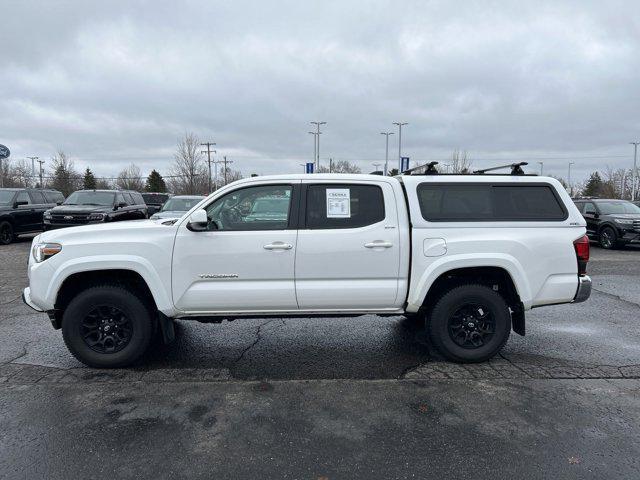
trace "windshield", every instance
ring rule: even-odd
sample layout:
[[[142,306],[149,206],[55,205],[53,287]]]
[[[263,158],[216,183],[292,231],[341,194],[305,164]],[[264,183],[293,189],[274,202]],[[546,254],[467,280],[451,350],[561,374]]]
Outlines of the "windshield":
[[[640,207],[635,205],[630,202],[624,201],[602,201],[598,202],[599,211],[603,214],[640,214]]]
[[[15,191],[9,190],[0,190],[0,204],[9,204],[13,198],[15,193]]]
[[[205,197],[191,198],[179,198],[173,197],[166,202],[162,207],[161,211],[188,211],[203,199]]]
[[[113,206],[115,196],[115,192],[80,191],[76,191],[70,195],[63,204],[66,205],[85,205],[108,206]]]

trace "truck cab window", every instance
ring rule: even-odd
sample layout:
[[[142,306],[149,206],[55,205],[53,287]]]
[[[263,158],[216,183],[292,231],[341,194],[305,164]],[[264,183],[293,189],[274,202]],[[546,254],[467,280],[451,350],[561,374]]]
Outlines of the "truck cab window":
[[[266,185],[239,189],[229,193],[218,199],[206,208],[210,224],[210,229],[226,231],[279,230],[286,229],[288,224],[292,189],[291,185]]]

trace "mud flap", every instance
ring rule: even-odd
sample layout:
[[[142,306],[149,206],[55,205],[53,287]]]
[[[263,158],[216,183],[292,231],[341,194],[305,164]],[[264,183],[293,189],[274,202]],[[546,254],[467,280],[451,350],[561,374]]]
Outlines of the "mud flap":
[[[516,333],[522,336],[525,336],[525,314],[523,305],[520,302],[519,304],[511,307],[512,330]]]
[[[158,311],[158,323],[160,327],[164,344],[168,345],[175,340],[175,334],[174,321],[162,313]]]

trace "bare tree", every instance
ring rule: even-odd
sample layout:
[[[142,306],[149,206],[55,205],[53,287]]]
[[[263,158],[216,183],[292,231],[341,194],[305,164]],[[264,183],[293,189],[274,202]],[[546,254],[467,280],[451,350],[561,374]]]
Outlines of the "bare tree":
[[[452,153],[450,161],[451,171],[453,173],[469,173],[471,168],[472,162],[469,158],[466,150],[461,152],[459,149],[455,149]]]
[[[118,175],[116,182],[117,187],[124,190],[143,191],[144,187],[144,183],[142,177],[139,167],[132,163],[126,168],[121,171]]]
[[[361,169],[355,164],[349,162],[345,160],[340,160],[335,162],[332,162],[330,166],[320,166],[317,171],[319,173],[361,173]]]
[[[11,174],[13,181],[17,187],[28,187],[32,186],[32,171],[31,166],[27,160],[23,159],[19,160],[15,166],[13,166]]]
[[[223,186],[243,178],[243,176],[240,171],[234,170],[228,167],[223,167],[219,173],[218,186],[219,187]]]
[[[183,139],[179,140],[177,146],[177,150],[174,156],[174,163],[170,170],[171,177],[168,183],[171,191],[177,194],[189,194],[206,193],[208,189],[208,171],[203,161],[202,155],[200,152],[200,142],[197,136],[192,133],[186,133]]]

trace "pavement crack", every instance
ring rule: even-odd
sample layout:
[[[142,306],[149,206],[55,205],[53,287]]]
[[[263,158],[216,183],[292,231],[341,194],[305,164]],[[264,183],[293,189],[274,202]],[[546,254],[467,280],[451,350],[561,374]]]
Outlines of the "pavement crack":
[[[263,327],[277,319],[271,319],[265,322],[264,322],[257,326],[255,333],[255,338],[253,342],[243,350],[235,361],[234,360],[234,365],[239,363],[244,357],[246,353],[250,350],[260,341],[261,337],[261,331]]]

